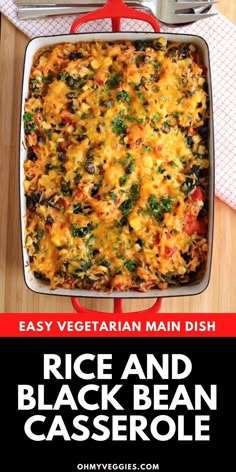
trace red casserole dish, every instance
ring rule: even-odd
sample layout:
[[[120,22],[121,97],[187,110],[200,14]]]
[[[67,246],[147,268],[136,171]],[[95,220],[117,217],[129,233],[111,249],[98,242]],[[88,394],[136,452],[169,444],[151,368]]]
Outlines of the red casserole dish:
[[[151,16],[129,8],[120,0],[115,2],[115,11],[113,1],[109,0],[107,4],[102,8],[77,19],[72,26],[71,33],[75,33],[80,26],[85,22],[104,18],[111,18],[114,32],[110,33],[97,33],[75,34],[56,36],[34,38],[28,45],[26,50],[23,82],[22,103],[22,118],[20,142],[20,182],[21,216],[22,240],[24,272],[25,280],[28,288],[38,293],[46,294],[78,297],[101,298],[152,298],[194,295],[198,294],[205,290],[208,285],[210,277],[212,251],[213,233],[213,213],[214,191],[214,151],[213,128],[212,98],[209,53],[208,47],[203,38],[194,35],[190,35],[159,33],[159,25],[155,18]],[[53,290],[46,284],[35,278],[29,266],[29,257],[25,245],[26,207],[26,200],[23,187],[24,175],[23,165],[27,157],[27,151],[24,142],[24,127],[23,118],[25,101],[28,95],[28,90],[29,78],[33,57],[35,53],[39,48],[50,45],[54,45],[65,42],[75,43],[83,41],[94,41],[141,40],[151,40],[160,38],[161,37],[173,42],[190,43],[196,46],[201,52],[207,72],[207,79],[209,90],[210,111],[208,144],[210,168],[209,169],[209,192],[208,199],[209,203],[208,216],[209,221],[208,226],[208,239],[209,249],[206,267],[202,279],[192,284],[168,288],[163,290],[157,289],[152,289],[146,292],[128,291],[115,291],[111,293],[92,290],[69,289],[57,288]],[[145,33],[119,32],[121,18],[129,18],[138,19],[149,22],[157,32],[153,33]]]

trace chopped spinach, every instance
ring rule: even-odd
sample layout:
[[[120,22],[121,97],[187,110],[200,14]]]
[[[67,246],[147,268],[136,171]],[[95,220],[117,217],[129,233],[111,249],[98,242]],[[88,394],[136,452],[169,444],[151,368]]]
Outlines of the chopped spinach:
[[[122,203],[119,207],[119,208],[121,211],[123,215],[123,216],[127,216],[132,208],[133,204],[133,199],[131,198],[129,198],[123,202]]]
[[[126,269],[127,269],[131,272],[132,272],[136,269],[137,265],[135,261],[131,260],[127,260],[127,262],[125,264]]]
[[[106,82],[106,86],[107,84],[108,88],[112,89],[117,88],[120,84],[122,80],[122,78],[117,74],[113,74],[115,75],[109,75],[109,77],[107,81]]]
[[[75,223],[72,228],[72,236],[74,237],[78,237],[82,238],[86,236],[92,229],[92,225],[90,222],[87,226],[83,227],[78,227],[78,225],[79,224]]]

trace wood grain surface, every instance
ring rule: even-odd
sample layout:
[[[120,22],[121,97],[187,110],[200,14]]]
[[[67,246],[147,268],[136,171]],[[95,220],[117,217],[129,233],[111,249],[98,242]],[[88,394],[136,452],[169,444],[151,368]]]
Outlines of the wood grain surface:
[[[0,114],[0,271],[0,312],[64,312],[73,313],[70,297],[46,296],[33,293],[24,285],[20,240],[18,170],[18,146],[20,98],[24,51],[28,38],[13,26],[6,18],[1,16],[1,52],[0,59],[1,63]],[[236,213],[216,198],[215,203],[215,220],[213,262],[210,283],[206,291],[199,296],[164,299],[162,305],[162,312],[178,313],[195,312],[236,312]],[[219,0],[218,9],[231,21],[236,22],[236,2],[231,0]],[[112,301],[92,300],[88,299],[82,303],[87,307],[102,311],[110,311],[112,307]],[[147,308],[153,304],[152,298],[142,301],[128,300],[125,304],[125,311],[133,311]]]

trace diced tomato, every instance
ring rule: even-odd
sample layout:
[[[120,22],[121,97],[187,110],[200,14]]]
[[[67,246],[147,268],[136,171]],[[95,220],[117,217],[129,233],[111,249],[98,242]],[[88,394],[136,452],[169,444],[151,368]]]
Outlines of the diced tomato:
[[[155,238],[155,242],[158,246],[160,242],[160,236],[158,232]]]
[[[193,201],[193,202],[200,201],[198,200],[203,201],[205,200],[205,197],[202,189],[199,185],[194,191],[191,196],[191,197]]]
[[[163,146],[161,145],[157,145],[155,148],[155,150],[160,152],[161,151]]]
[[[63,125],[67,125],[68,124],[70,125],[72,122],[71,116],[67,115],[63,115],[65,116],[62,116],[62,121]]]
[[[172,256],[175,252],[177,249],[176,247],[171,247],[173,248],[166,246],[165,247],[165,255],[168,256]]]
[[[68,141],[62,141],[58,143],[58,145],[62,151],[63,151],[67,148],[69,144]]]
[[[200,64],[201,62],[201,58],[200,53],[196,52],[192,52],[192,56],[194,60],[197,64]]]
[[[203,77],[206,77],[208,69],[207,68],[205,65],[201,64],[200,66],[202,70],[202,73]]]
[[[184,231],[190,236],[195,232],[201,235],[206,234],[206,225],[204,221],[200,220],[196,220],[186,224],[184,227]]]
[[[66,209],[66,201],[64,199],[60,198],[59,198],[56,203],[54,207],[57,210],[61,212],[61,211]]]
[[[197,134],[197,130],[192,128],[193,127],[188,127],[187,131],[189,136],[190,134],[192,136]]]
[[[185,216],[185,222],[187,223],[191,223],[196,220],[198,215],[199,211],[197,208],[193,208],[191,212],[192,213],[187,213]]]
[[[103,80],[100,78],[95,76],[94,79],[95,82],[100,86],[104,86],[105,83],[104,80]]]

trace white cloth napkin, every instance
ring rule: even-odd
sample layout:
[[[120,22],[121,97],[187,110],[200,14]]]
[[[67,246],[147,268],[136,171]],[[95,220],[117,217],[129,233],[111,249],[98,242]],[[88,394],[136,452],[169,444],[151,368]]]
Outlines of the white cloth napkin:
[[[161,31],[195,34],[202,36],[208,43],[210,50],[211,70],[212,74],[213,96],[215,143],[216,175],[216,196],[236,210],[236,129],[236,63],[235,59],[236,43],[236,27],[222,15],[218,15],[183,27],[172,27],[161,25]],[[78,15],[49,18],[37,20],[19,20],[15,3],[11,0],[0,0],[1,11],[12,23],[29,37],[62,34],[69,33],[72,22]],[[111,27],[109,19],[88,23],[81,28],[79,32],[110,31]],[[122,20],[122,31],[152,31],[151,27],[146,23],[134,20]]]

